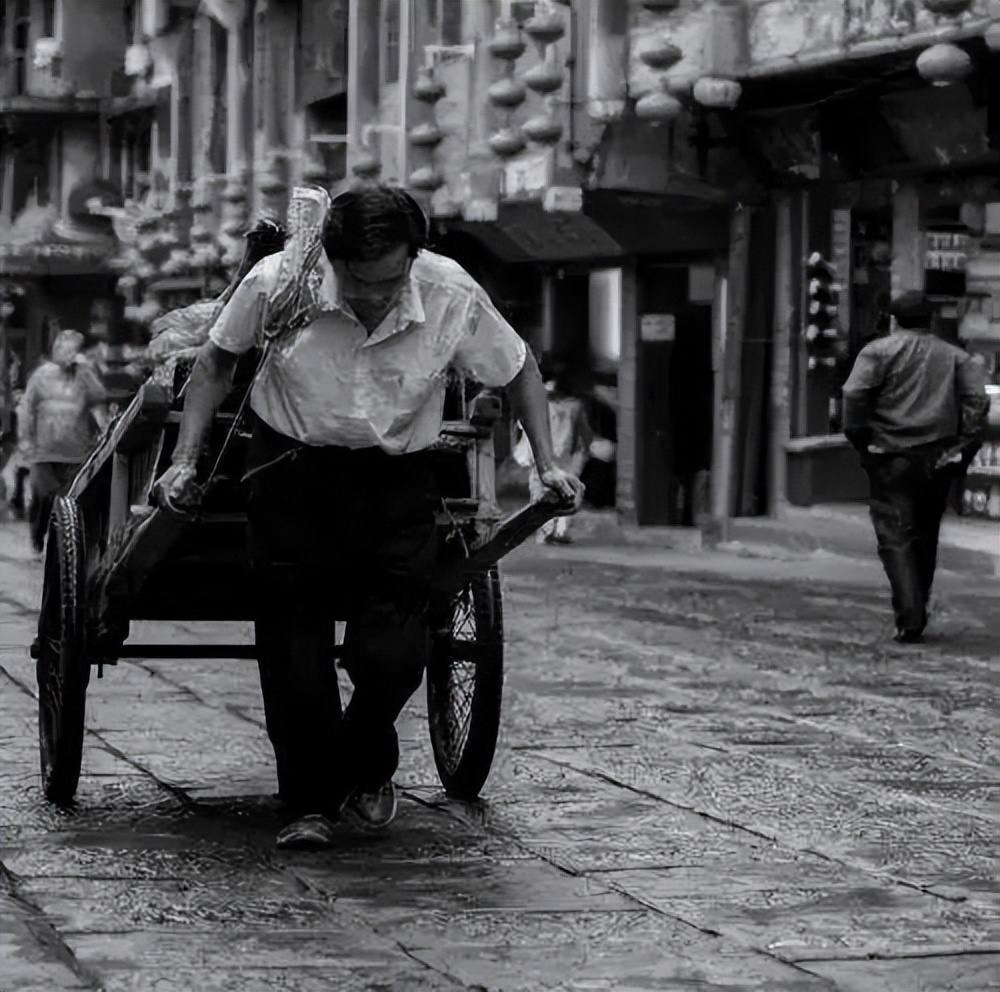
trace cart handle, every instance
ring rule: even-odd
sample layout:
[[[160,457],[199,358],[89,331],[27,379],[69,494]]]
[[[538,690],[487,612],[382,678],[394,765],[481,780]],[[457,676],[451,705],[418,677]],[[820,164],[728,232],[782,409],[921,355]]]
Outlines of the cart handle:
[[[486,537],[471,545],[467,555],[447,564],[439,570],[434,582],[435,590],[441,594],[452,595],[461,591],[473,577],[486,571],[506,555],[515,549],[547,522],[555,517],[575,512],[574,503],[563,499],[550,490],[544,494],[540,500],[528,504],[497,523]]]

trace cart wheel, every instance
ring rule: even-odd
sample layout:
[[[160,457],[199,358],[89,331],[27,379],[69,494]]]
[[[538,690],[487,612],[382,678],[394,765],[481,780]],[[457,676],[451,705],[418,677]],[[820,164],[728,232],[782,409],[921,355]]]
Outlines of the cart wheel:
[[[499,729],[503,681],[503,636],[501,591],[497,567],[493,566],[489,571],[477,576],[452,602],[440,627],[433,632],[427,675],[427,698],[431,742],[438,773],[447,795],[471,801],[477,797],[490,771]]]
[[[80,774],[85,723],[85,698],[91,670],[86,656],[84,595],[85,569],[85,547],[82,516],[74,499],[60,496],[55,502],[48,535],[44,572],[44,582],[38,632],[38,657],[36,668],[39,697],[39,729],[41,768],[45,797],[54,803],[67,804],[73,800]]]

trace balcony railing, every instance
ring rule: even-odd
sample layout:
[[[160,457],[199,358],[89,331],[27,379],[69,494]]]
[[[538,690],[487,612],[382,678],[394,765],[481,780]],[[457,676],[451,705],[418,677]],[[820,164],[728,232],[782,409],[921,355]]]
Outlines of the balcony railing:
[[[752,8],[749,18],[750,63],[749,75],[753,76],[847,57],[872,55],[928,46],[936,41],[959,39],[981,34],[990,17],[987,0],[971,0],[968,9],[958,16],[935,15],[918,0],[809,0],[791,8],[785,3],[762,3]]]

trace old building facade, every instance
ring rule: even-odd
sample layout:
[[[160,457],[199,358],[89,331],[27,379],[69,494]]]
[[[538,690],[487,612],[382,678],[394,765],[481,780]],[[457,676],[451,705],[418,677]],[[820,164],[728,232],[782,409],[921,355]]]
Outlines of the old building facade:
[[[239,251],[241,232],[260,213],[282,214],[292,185],[312,181],[334,187],[374,174],[412,189],[432,218],[436,243],[478,276],[536,353],[564,365],[617,445],[615,505],[623,518],[643,524],[680,524],[780,511],[787,504],[860,497],[864,483],[837,425],[838,388],[857,349],[876,332],[886,293],[924,287],[940,304],[942,322],[981,352],[996,384],[997,290],[996,49],[1000,18],[997,0],[235,0],[4,0],[4,56],[9,66],[2,115],[6,131],[27,119],[17,89],[64,104],[60,155],[28,142],[4,153],[4,231],[26,225],[27,190],[66,219],[72,185],[86,179],[103,183],[84,224],[114,226],[120,337],[166,307],[211,291]],[[838,285],[825,334],[809,333],[814,253]],[[44,66],[52,51],[61,53],[61,92],[44,97]],[[103,28],[67,29],[86,3],[100,9]],[[984,464],[977,506],[989,508],[995,467]],[[3,277],[12,285],[14,248],[5,233]],[[53,183],[33,182],[28,163]]]

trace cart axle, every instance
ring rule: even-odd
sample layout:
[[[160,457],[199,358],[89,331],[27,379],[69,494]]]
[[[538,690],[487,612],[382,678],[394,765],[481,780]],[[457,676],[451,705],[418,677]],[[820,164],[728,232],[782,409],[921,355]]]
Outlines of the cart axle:
[[[251,644],[126,644],[115,652],[119,659],[157,659],[166,658],[189,659],[231,658],[257,659],[257,647]]]

